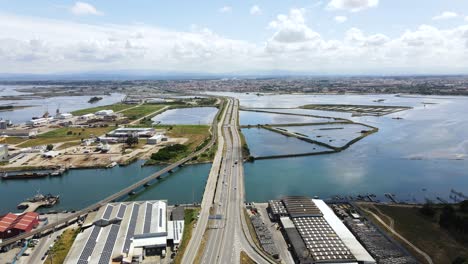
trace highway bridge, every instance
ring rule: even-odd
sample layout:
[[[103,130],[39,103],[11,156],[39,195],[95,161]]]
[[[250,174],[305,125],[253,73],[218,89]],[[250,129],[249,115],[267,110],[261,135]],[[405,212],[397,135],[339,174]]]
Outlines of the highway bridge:
[[[211,128],[211,139],[207,145],[201,149],[174,163],[151,175],[115,193],[100,201],[72,214],[60,221],[46,225],[45,226],[34,230],[30,232],[19,235],[9,239],[5,240],[0,243],[0,248],[10,245],[24,239],[26,239],[38,234],[46,233],[68,224],[85,215],[100,208],[102,206],[130,194],[130,193],[154,180],[158,179],[164,174],[168,173],[209,149],[217,141],[217,129],[218,117],[223,109],[224,103],[221,103],[220,108],[213,121]]]

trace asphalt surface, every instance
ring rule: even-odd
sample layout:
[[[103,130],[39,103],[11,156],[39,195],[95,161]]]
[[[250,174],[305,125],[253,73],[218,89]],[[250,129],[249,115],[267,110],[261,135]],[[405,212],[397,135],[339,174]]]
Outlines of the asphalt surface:
[[[207,242],[201,259],[201,263],[240,263],[240,252],[243,251],[257,263],[272,263],[272,261],[267,260],[266,256],[259,252],[255,247],[247,227],[244,216],[244,183],[243,178],[244,174],[243,170],[241,148],[242,147],[238,128],[238,118],[239,102],[236,100],[229,99],[228,109],[222,123],[221,131],[218,135],[225,145],[225,152],[217,152],[223,154],[223,159],[215,159],[205,193],[212,195],[214,191],[214,197],[203,197],[202,210],[199,221],[183,259],[183,263],[193,263],[199,248],[201,242],[206,229]],[[210,206],[212,215],[221,215],[221,219],[213,220],[208,220],[210,212]],[[217,177],[217,183],[212,188]]]

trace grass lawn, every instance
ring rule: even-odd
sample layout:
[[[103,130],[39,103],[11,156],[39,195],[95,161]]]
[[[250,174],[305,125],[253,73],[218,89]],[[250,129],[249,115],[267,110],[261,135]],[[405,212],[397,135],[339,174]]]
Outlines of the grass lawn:
[[[395,229],[403,236],[431,256],[434,263],[450,263],[458,256],[462,256],[468,259],[468,245],[465,245],[458,241],[446,230],[442,229],[436,221],[423,215],[419,212],[419,208],[413,207],[405,207],[382,205],[374,205],[383,213],[393,218],[395,223]]]
[[[99,136],[108,132],[116,128],[109,126],[110,127],[86,128],[61,128],[42,134],[38,135],[37,138],[28,141],[24,143],[19,145],[19,147],[27,147],[43,145],[51,144],[70,141],[80,140],[83,138],[88,138],[91,136]]]
[[[46,263],[56,264],[60,264],[64,263],[64,261],[79,231],[78,229],[66,229],[54,245],[51,250],[45,262]]]
[[[0,143],[2,143],[6,144],[15,145],[25,141],[29,139],[26,138],[14,137],[1,137],[5,139],[6,140]]]
[[[210,135],[210,126],[194,125],[179,125],[175,126],[165,125],[160,126],[156,126],[157,129],[166,129],[166,136],[174,138],[186,138],[189,140],[184,144],[188,147],[186,151],[178,153],[178,155],[172,158],[168,162],[180,159],[195,151],[199,145],[203,143]],[[145,165],[150,165],[158,163],[157,161],[148,160]],[[206,155],[211,155],[210,153]]]
[[[185,209],[184,228],[182,240],[181,244],[179,246],[178,252],[175,257],[174,262],[175,264],[183,262],[182,261],[183,255],[186,248],[191,238],[194,226],[196,222],[198,213],[199,213],[200,209]]]
[[[135,120],[143,117],[161,109],[166,105],[156,104],[143,104],[143,105],[130,109],[126,110],[122,112],[120,112],[131,120]]]
[[[125,104],[119,103],[115,104],[109,105],[89,108],[79,110],[71,112],[72,115],[78,116],[91,113],[94,113],[101,110],[112,110],[115,112],[119,111],[132,107],[134,107],[134,105]]]

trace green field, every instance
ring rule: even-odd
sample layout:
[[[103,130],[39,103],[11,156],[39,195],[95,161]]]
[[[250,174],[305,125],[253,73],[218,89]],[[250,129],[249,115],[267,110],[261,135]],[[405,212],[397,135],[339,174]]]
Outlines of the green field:
[[[118,103],[116,104],[108,105],[89,108],[79,110],[71,112],[72,115],[78,116],[91,113],[94,113],[101,110],[112,110],[115,112],[121,111],[127,109],[131,107],[134,107],[134,105],[122,104],[123,103]]]
[[[166,129],[166,135],[171,138],[187,138],[188,140],[183,144],[188,147],[185,150],[181,151],[174,152],[175,155],[170,155],[170,160],[154,160],[150,159],[144,164],[149,165],[157,164],[161,162],[170,162],[178,160],[199,149],[202,144],[207,144],[210,136],[209,130],[210,126],[202,125],[183,125],[171,126],[167,125],[161,126],[159,125],[155,127],[158,129]],[[215,155],[208,152],[205,156],[201,157],[201,161],[207,161],[211,157]]]
[[[65,262],[64,261],[76,237],[79,232],[79,229],[75,229],[71,228],[73,229],[66,229],[59,238],[50,251],[45,263],[57,264],[61,264]]]
[[[380,205],[374,205],[383,213],[394,219],[395,225],[395,229],[403,236],[431,256],[434,263],[451,263],[458,257],[463,257],[468,259],[468,245],[456,240],[450,232],[440,227],[436,219],[438,217],[436,216],[432,218],[422,215],[418,207],[409,207]]]
[[[44,145],[72,141],[79,140],[88,138],[92,136],[99,136],[104,134],[116,128],[115,127],[108,127],[90,128],[61,128],[38,135],[37,138],[27,141],[19,145],[19,147],[28,147]]]
[[[4,137],[5,141],[1,142],[2,143],[8,144],[10,145],[14,145],[19,144],[29,139],[25,138],[15,137]]]
[[[131,120],[135,120],[141,118],[161,109],[166,105],[156,104],[143,104],[143,105],[133,108],[120,112],[125,116]]]

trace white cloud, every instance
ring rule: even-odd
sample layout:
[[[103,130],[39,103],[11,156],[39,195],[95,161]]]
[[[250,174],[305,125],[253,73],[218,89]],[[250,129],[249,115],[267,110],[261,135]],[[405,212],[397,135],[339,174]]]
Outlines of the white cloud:
[[[347,17],[345,16],[335,16],[334,19],[337,23],[343,23],[347,21]]]
[[[88,3],[82,2],[75,2],[75,3],[70,9],[71,12],[76,15],[103,15],[103,13],[99,11],[92,5]]]
[[[253,15],[258,15],[262,14],[262,11],[258,5],[253,5],[250,9],[250,14]]]
[[[261,44],[227,38],[219,35],[209,29],[194,26],[190,32],[175,31],[142,24],[136,25],[92,25],[66,21],[0,14],[0,72],[9,73],[20,73],[76,72],[106,69],[113,70],[148,70],[198,72],[227,72],[283,69],[314,73],[379,74],[419,73],[436,74],[465,72],[468,66],[468,25],[444,29],[426,25],[410,30],[405,31],[395,37],[390,37],[378,32],[369,33],[357,28],[351,28],[341,38],[327,39],[314,30],[308,23],[304,9],[293,9],[287,14],[279,15],[269,24],[270,36]]]
[[[454,12],[448,11],[444,11],[444,12],[440,14],[433,17],[432,19],[435,20],[444,20],[458,17],[458,14]]]
[[[232,11],[232,7],[230,6],[225,6],[221,7],[218,11],[221,13],[230,13]]]
[[[352,12],[356,12],[370,8],[375,7],[377,7],[379,3],[379,0],[330,0],[330,1],[327,6],[327,9],[332,10],[347,10]]]
[[[465,22],[466,20],[468,23],[468,16],[466,16],[465,18]]]

